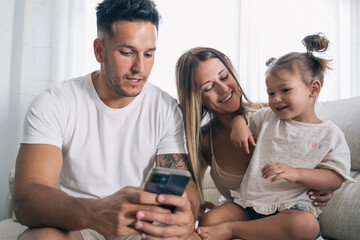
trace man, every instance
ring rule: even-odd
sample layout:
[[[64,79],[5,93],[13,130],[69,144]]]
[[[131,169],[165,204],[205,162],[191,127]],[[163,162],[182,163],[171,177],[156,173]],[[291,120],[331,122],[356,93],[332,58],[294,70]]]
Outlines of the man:
[[[24,134],[16,163],[14,209],[19,222],[30,227],[19,239],[101,239],[135,235],[148,239],[188,239],[194,230],[194,225],[199,204],[199,195],[194,183],[190,181],[182,197],[170,195],[158,195],[146,192],[141,188],[128,186],[142,186],[149,171],[155,164],[164,167],[185,169],[188,163],[185,145],[182,116],[176,101],[167,94],[146,81],[153,67],[160,16],[152,0],[105,0],[97,6],[97,18],[98,36],[93,45],[95,56],[100,65],[100,70],[83,77],[64,82],[40,95],[31,105],[25,120]],[[174,213],[157,206],[161,204],[175,205],[176,209]]]

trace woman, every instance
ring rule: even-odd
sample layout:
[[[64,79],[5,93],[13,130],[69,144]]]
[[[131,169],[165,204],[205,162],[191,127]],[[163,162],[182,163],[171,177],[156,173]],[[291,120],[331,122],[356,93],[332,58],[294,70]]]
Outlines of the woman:
[[[236,148],[230,143],[231,121],[234,116],[249,111],[260,109],[262,105],[253,103],[247,98],[238,81],[236,72],[229,59],[226,55],[215,49],[202,47],[197,47],[185,52],[179,59],[176,65],[176,78],[178,94],[184,118],[188,150],[192,162],[195,167],[194,172],[198,172],[200,179],[202,179],[208,166],[211,167],[210,174],[218,190],[222,195],[226,201],[232,201],[229,189],[235,189],[239,187],[243,176],[247,168],[251,156],[252,150],[255,144],[250,133],[246,131],[243,135],[244,142],[250,142],[249,146],[250,152],[246,143],[243,148]],[[317,206],[326,206],[333,193],[326,193],[320,194],[319,192],[310,190],[309,197],[313,200],[313,204]],[[238,160],[236,165],[230,163],[234,162],[234,159]]]

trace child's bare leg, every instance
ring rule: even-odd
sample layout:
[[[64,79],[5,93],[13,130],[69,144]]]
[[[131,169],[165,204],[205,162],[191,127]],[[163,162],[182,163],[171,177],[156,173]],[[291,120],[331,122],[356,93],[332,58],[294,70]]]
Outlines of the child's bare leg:
[[[202,227],[197,228],[196,233],[202,238],[200,239],[212,240],[210,239],[219,240],[225,240],[232,239],[233,233],[232,234],[233,227],[237,227],[235,226],[237,225],[232,223],[239,223],[242,221],[232,221],[228,222],[225,222],[210,226]]]
[[[199,222],[199,226],[200,226],[197,230],[197,232],[202,239],[206,239],[210,237],[210,239],[231,239],[231,226],[227,224],[221,224],[225,222],[241,221],[245,221],[249,219],[243,209],[239,206],[233,203],[228,203],[226,204],[222,205],[211,210],[204,214],[201,218]],[[203,226],[208,226],[206,228]],[[214,226],[214,231],[212,230]]]
[[[217,224],[229,221],[241,221],[248,220],[247,216],[243,209],[239,206],[233,203],[226,203],[211,210],[202,215],[202,216],[199,221],[199,226],[208,226]]]
[[[261,219],[249,221],[238,221],[226,222],[209,227],[200,227],[196,232],[204,239],[210,240],[213,239],[222,240],[234,238],[251,239],[259,239],[263,240],[268,239],[309,239],[314,240],[319,231],[319,225],[317,220],[310,212],[295,210],[285,210],[276,215]]]
[[[195,231],[189,236],[188,240],[201,240],[201,238]]]

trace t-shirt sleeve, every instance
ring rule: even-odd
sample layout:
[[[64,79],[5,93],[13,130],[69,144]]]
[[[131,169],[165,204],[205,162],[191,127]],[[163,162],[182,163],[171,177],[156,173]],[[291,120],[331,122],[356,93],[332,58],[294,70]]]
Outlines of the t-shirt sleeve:
[[[185,134],[184,127],[183,117],[180,108],[174,98],[174,102],[168,110],[166,114],[164,132],[160,141],[158,145],[157,151],[157,155],[165,154],[178,153],[187,153]]]
[[[61,150],[62,146],[62,113],[62,107],[60,101],[56,95],[53,91],[49,89],[49,90],[36,97],[30,105],[24,120],[24,125],[23,136],[20,143],[31,144],[48,144],[58,146]]]
[[[258,138],[258,135],[260,131],[263,121],[269,109],[269,108],[264,107],[266,108],[262,108],[256,111],[247,112],[244,116],[245,116],[247,123],[248,126],[255,139]]]
[[[334,142],[333,146],[330,150],[326,155],[324,159],[318,164],[317,168],[328,169],[332,170],[336,172],[342,176],[346,182],[356,182],[350,175],[351,161],[351,157],[349,148],[346,141],[343,133],[339,129],[333,134]]]

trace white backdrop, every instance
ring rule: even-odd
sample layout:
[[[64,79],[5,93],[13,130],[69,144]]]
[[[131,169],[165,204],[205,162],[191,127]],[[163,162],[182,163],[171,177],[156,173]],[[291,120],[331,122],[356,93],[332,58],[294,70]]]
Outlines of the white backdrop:
[[[330,48],[326,55],[333,59],[333,70],[325,80],[325,86],[319,100],[339,99],[360,95],[359,79],[360,63],[359,37],[360,22],[359,18],[360,8],[358,0],[229,0],[155,0],[162,15],[155,64],[149,80],[167,91],[176,98],[175,77],[175,63],[179,56],[187,49],[198,46],[205,46],[217,48],[229,56],[240,75],[241,83],[252,101],[266,101],[264,82],[265,61],[271,57],[277,57],[290,51],[304,51],[301,41],[304,36],[316,32],[325,32],[331,43]],[[92,43],[96,35],[95,8],[97,0],[1,0],[0,18],[2,55],[0,69],[2,73],[0,111],[0,157],[1,161],[0,176],[0,219],[2,218],[7,190],[7,178],[10,168],[14,166],[22,129],[22,122],[29,103],[37,95],[57,82],[81,75],[97,69],[98,65],[93,56]]]

